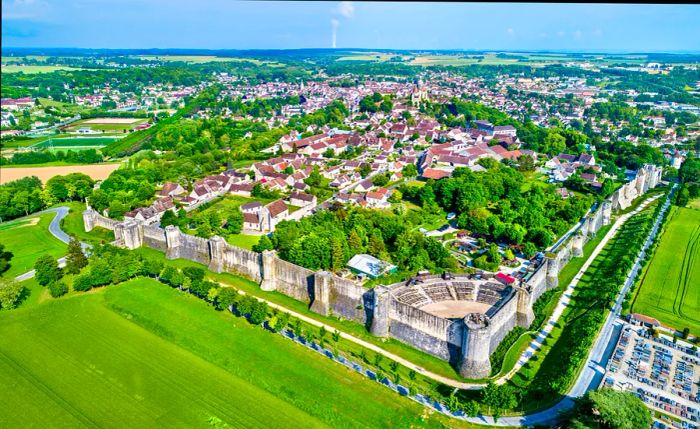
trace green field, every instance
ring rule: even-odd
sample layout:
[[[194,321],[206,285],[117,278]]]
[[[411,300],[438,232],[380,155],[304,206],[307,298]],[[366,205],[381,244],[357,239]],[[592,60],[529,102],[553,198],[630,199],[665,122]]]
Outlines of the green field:
[[[63,66],[54,66],[34,65],[30,66],[16,65],[8,65],[2,65],[2,73],[17,73],[22,72],[26,74],[50,73],[55,71],[62,70],[88,70],[73,67]]]
[[[300,346],[224,312],[217,312],[203,302],[149,279],[138,279],[87,294],[76,295],[0,314],[0,401],[0,427],[210,427],[210,418],[219,419],[232,427],[447,427],[461,424],[434,414],[427,415],[421,406],[390,392],[377,384]]]
[[[89,123],[88,121],[101,118],[99,118],[80,120],[71,124],[65,128],[67,132],[76,132],[81,128],[89,128],[94,131],[110,132],[117,133],[123,133],[131,130],[138,126],[147,122],[148,118],[134,118],[136,121],[129,123],[106,123],[102,124],[98,123]]]
[[[107,145],[116,140],[116,138],[104,137],[68,137],[66,138],[52,138],[39,142],[32,147],[37,148],[52,148],[70,149],[74,147],[80,148],[81,147],[102,147]]]
[[[13,277],[31,270],[35,261],[41,256],[48,254],[55,257],[63,257],[68,246],[49,233],[48,227],[55,214],[48,213],[38,216],[0,223],[0,243],[4,244],[6,249],[12,252],[14,256],[10,261],[11,265],[10,269],[3,274],[7,277]]]
[[[655,253],[641,281],[633,306],[632,311],[654,317],[664,324],[680,330],[687,326],[694,335],[700,335],[700,210],[673,207]]]

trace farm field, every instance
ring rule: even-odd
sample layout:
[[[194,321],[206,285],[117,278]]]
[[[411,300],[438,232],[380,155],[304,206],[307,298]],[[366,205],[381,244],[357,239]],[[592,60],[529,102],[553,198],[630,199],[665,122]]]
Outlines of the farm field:
[[[29,66],[9,64],[2,66],[2,73],[17,73],[22,72],[26,74],[50,73],[55,71],[64,70],[70,71],[79,70],[87,70],[89,69],[84,69],[66,66],[33,65]]]
[[[41,256],[48,254],[54,257],[64,256],[67,250],[67,245],[56,238],[49,232],[48,227],[55,214],[49,213],[42,215],[0,223],[0,243],[4,244],[6,249],[13,253],[10,269],[4,273],[5,277],[13,277],[31,270],[35,261]]]
[[[121,163],[101,163],[103,164],[50,166],[40,167],[0,167],[0,183],[5,183],[25,177],[36,176],[44,183],[51,178],[58,175],[64,175],[78,172],[86,174],[95,180],[102,180],[108,177],[112,172],[120,167]]]
[[[216,418],[234,427],[441,427],[460,424],[435,415],[422,416],[422,407],[387,391],[376,383],[288,341],[224,312],[217,312],[203,302],[149,279],[137,279],[88,294],[76,295],[0,314],[0,383],[8,388],[0,389],[0,398],[6,406],[0,408],[0,424],[4,427],[28,427],[27,416],[31,416],[34,427],[117,427],[208,427]]]
[[[647,269],[643,275],[632,309],[633,312],[644,314],[655,318],[665,325],[681,330],[687,326],[694,335],[700,335],[700,210],[674,207],[668,220],[655,253]]]

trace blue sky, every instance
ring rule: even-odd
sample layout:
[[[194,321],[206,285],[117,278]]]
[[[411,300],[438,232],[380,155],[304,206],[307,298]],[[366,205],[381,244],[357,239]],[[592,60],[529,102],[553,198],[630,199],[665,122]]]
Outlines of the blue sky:
[[[2,47],[148,48],[205,48],[214,49],[317,48],[337,48],[554,50],[623,51],[700,51],[700,5],[548,4],[410,3],[316,2],[268,2],[205,0],[2,0]]]

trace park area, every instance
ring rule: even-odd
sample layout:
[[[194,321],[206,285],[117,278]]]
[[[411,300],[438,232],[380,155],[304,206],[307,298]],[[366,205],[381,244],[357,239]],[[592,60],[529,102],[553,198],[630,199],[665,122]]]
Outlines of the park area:
[[[387,391],[377,383],[289,341],[225,312],[217,312],[204,302],[150,279],[139,278],[83,294],[72,293],[58,300],[52,299],[25,305],[14,311],[0,313],[0,397],[4,405],[0,410],[0,425],[4,427],[209,427],[448,427],[470,427],[436,414],[426,414],[421,406]]]
[[[643,276],[631,311],[654,317],[665,325],[681,330],[688,327],[693,335],[700,335],[700,210],[692,208],[673,208],[653,258]]]

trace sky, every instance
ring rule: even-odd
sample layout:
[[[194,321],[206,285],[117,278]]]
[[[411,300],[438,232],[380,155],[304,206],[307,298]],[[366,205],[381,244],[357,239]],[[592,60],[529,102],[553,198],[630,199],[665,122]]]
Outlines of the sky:
[[[511,50],[538,50],[644,52],[700,52],[700,5],[601,4],[475,3],[321,2],[297,2],[204,0],[2,0],[2,47],[54,47],[136,49],[141,48],[268,49],[325,48]]]

